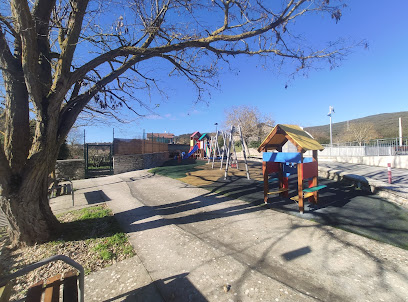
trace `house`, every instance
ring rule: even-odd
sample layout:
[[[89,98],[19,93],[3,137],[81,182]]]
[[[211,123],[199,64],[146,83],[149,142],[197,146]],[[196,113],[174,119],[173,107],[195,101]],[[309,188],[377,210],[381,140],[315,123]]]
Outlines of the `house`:
[[[153,140],[157,142],[163,143],[172,144],[175,142],[175,135],[171,133],[147,133],[146,136],[147,140]]]

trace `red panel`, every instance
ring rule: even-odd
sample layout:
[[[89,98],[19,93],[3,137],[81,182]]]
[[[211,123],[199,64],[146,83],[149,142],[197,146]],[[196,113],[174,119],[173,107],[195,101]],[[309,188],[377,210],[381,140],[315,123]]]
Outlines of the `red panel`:
[[[282,165],[278,162],[267,162],[267,173],[270,174],[276,172],[280,172],[280,165]]]
[[[318,176],[318,162],[316,161],[313,162],[300,164],[299,164],[302,171],[302,179],[306,179],[316,177]]]

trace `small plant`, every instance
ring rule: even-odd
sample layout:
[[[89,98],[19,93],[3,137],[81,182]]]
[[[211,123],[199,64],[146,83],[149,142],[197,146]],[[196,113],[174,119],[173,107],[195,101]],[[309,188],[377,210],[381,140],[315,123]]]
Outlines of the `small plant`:
[[[97,244],[94,249],[98,254],[101,259],[105,260],[109,260],[116,259],[116,253],[124,254],[129,256],[133,256],[134,254],[133,248],[128,242],[127,236],[123,233],[117,233],[113,235],[104,239],[102,243]]]
[[[78,220],[82,220],[95,219],[101,218],[112,215],[111,211],[107,208],[95,207],[90,207],[92,208],[87,208],[80,210],[80,213],[81,215]]]
[[[98,253],[99,257],[103,260],[109,260],[113,259],[115,255],[114,254],[113,252],[109,250],[109,245],[105,244],[106,243],[102,243],[97,245],[94,247],[94,250]]]

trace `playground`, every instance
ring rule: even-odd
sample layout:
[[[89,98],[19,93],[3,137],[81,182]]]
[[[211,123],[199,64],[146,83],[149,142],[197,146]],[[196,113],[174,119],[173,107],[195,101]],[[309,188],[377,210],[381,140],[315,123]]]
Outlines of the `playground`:
[[[173,160],[169,161],[162,166],[150,170],[152,173],[176,179],[193,186],[202,188],[211,192],[257,205],[266,209],[272,209],[326,225],[332,226],[373,239],[403,248],[408,250],[408,211],[384,199],[357,188],[353,185],[345,182],[335,182],[331,180],[320,178],[318,183],[328,187],[321,191],[318,204],[305,202],[305,210],[303,214],[299,213],[298,204],[289,198],[296,194],[297,184],[297,175],[289,176],[288,183],[289,187],[294,189],[289,191],[289,197],[284,197],[277,195],[269,195],[268,204],[263,204],[263,185],[262,162],[248,161],[248,165],[251,179],[247,180],[245,169],[239,170],[235,168],[229,170],[229,178],[225,181],[224,176],[225,171],[220,169],[220,161],[213,166],[205,160],[195,160],[191,159],[180,164]],[[244,168],[244,162],[239,160],[239,166]],[[277,183],[269,189],[278,189]]]
[[[319,183],[327,186],[320,194],[318,204],[305,202],[304,214],[300,214],[298,204],[289,197],[296,195],[298,178],[295,174],[288,176],[288,197],[271,194],[265,205],[262,162],[248,161],[250,180],[246,177],[245,164],[241,161],[229,170],[227,180],[224,169],[220,170],[220,160],[214,162],[214,167],[206,160],[189,159],[181,161],[171,160],[163,166],[148,170],[141,170],[100,178],[87,179],[75,181],[77,207],[96,202],[90,195],[99,195],[98,202],[106,202],[125,232],[137,255],[85,277],[85,301],[114,301],[123,299],[131,301],[370,301],[406,301],[407,262],[408,258],[407,241],[408,212],[378,197],[362,191],[348,184],[319,179]],[[61,196],[54,207],[70,200]],[[280,184],[273,180],[269,189],[274,190]],[[360,235],[378,240],[371,240]]]
[[[238,160],[234,145],[233,135],[234,127],[228,133],[222,133],[224,144],[221,152],[218,143],[218,131],[215,137],[210,137],[206,134],[201,135],[198,131],[191,135],[190,153],[182,160],[175,160],[167,162],[163,166],[152,169],[153,173],[179,180],[185,183],[236,199],[240,199],[257,205],[291,214],[296,216],[339,228],[406,249],[408,249],[408,211],[379,197],[362,190],[353,183],[337,182],[318,178],[318,151],[324,148],[299,126],[278,124],[267,136],[257,150],[263,154],[262,162],[247,160],[244,147],[243,160]],[[282,152],[284,145],[290,142],[298,152]],[[246,146],[242,139],[241,130],[238,125],[238,132],[241,138],[241,145]],[[195,159],[207,155],[207,160]],[[309,153],[309,157],[303,155]]]

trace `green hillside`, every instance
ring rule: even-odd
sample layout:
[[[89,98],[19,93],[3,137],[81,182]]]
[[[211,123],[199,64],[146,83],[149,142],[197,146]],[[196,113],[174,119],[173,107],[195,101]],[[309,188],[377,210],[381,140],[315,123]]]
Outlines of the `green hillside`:
[[[375,130],[378,134],[379,138],[394,138],[398,137],[399,133],[398,122],[399,124],[399,117],[402,117],[403,136],[408,138],[408,111],[403,111],[405,112],[388,113],[379,114],[351,120],[348,121],[349,124],[356,123],[369,123],[373,124]],[[318,140],[322,143],[329,143],[329,124],[326,125],[310,127],[305,127],[305,130],[309,132]],[[341,134],[347,127],[347,121],[342,122],[334,123],[332,125],[333,137],[333,141],[336,136]]]

